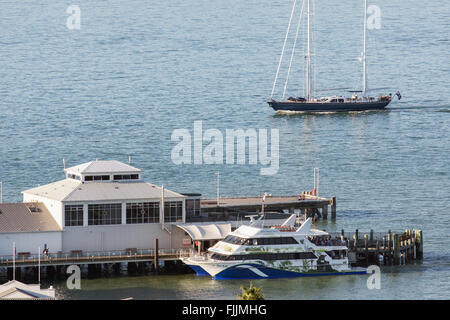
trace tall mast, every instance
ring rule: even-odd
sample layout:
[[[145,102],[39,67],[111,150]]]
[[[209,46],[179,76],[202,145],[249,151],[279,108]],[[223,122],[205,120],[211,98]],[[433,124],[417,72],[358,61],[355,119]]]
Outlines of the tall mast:
[[[367,0],[364,0],[364,18],[363,29],[364,27],[363,34],[363,42],[362,63],[363,69],[362,90],[362,96],[365,97],[367,87],[367,83],[366,72],[367,74],[366,65],[366,34],[367,24],[366,26],[367,20]]]
[[[311,57],[310,46],[310,0],[308,0],[307,3],[307,51],[306,55],[307,63],[306,73],[307,73],[306,77],[307,101],[311,101],[311,62],[310,55]]]

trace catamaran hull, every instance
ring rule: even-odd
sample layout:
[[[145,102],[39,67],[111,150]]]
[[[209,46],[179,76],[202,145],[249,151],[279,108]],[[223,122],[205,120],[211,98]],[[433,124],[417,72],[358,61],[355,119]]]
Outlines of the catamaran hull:
[[[391,100],[382,101],[366,102],[360,102],[328,103],[312,103],[306,102],[284,101],[279,101],[271,100],[267,103],[276,111],[284,111],[307,112],[332,112],[365,111],[380,110],[385,108],[389,104]]]
[[[191,269],[195,271],[197,276],[210,276],[210,274],[204,270],[201,266],[191,264],[187,264]]]
[[[345,271],[311,272],[297,272],[272,268],[257,264],[241,264],[227,268],[213,276],[213,279],[218,280],[245,279],[268,279],[287,278],[302,277],[325,276],[343,275],[362,274],[366,274],[366,269],[362,268],[346,270]]]

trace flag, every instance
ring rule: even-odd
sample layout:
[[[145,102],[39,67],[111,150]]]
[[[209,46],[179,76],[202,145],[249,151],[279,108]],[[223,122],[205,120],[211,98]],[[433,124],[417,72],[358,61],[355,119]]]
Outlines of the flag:
[[[399,100],[401,99],[401,95],[399,91],[397,91],[396,94]]]

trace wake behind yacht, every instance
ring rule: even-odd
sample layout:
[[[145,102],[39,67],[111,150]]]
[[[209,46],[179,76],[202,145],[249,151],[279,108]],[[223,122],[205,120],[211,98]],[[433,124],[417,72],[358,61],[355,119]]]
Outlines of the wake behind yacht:
[[[208,274],[215,279],[262,279],[328,275],[365,274],[367,269],[361,268],[354,269],[350,267],[347,253],[348,249],[345,243],[329,240],[329,234],[323,231],[311,228],[312,219],[308,218],[298,229],[294,227],[296,217],[294,213],[282,225],[264,229],[262,220],[254,221],[250,226],[244,225],[227,235],[224,240],[220,241],[209,249],[206,256],[191,255],[190,257],[183,259],[184,263],[191,267],[199,276]]]

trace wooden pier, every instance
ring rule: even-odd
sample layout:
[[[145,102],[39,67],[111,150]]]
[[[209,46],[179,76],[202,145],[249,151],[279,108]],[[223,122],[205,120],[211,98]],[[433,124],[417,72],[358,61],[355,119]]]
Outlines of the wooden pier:
[[[358,230],[351,234],[345,233],[343,229],[339,234],[330,233],[334,239],[338,239],[345,242],[348,247],[349,261],[355,265],[383,264],[384,265],[402,265],[417,260],[423,260],[423,234],[422,230],[414,230],[408,229],[403,232],[392,233],[390,229],[386,234],[376,233],[372,230],[362,235]]]
[[[0,257],[0,269],[6,270],[8,279],[13,279],[13,268],[15,271],[15,278],[21,278],[22,276],[31,275],[36,278],[38,273],[38,266],[43,274],[48,278],[64,275],[67,268],[71,265],[85,266],[88,273],[88,277],[92,276],[96,277],[116,273],[120,273],[124,265],[129,275],[140,274],[166,272],[172,272],[179,273],[192,272],[192,270],[181,262],[181,258],[189,255],[189,250],[181,249],[176,250],[158,249],[138,250],[134,248],[130,248],[122,251],[113,251],[91,252],[73,251],[69,253],[57,253],[47,256],[43,254],[39,255],[31,255],[27,253],[22,253],[13,260],[13,256],[6,256]],[[159,239],[155,239],[155,244],[157,249]]]
[[[282,212],[284,210],[288,210],[293,213],[296,209],[307,218],[316,216],[323,219],[328,219],[329,206],[331,211],[331,218],[336,220],[336,197],[327,198],[315,196],[310,192],[302,192],[302,195],[282,196],[272,196],[270,195],[254,197],[238,197],[211,199],[205,199],[201,200],[201,212],[213,215],[222,216],[226,218],[226,214],[230,214],[242,212],[249,213],[260,213],[263,209],[265,212],[272,211]]]
[[[131,262],[153,262],[157,265],[159,261],[176,261],[189,254],[189,250],[184,249],[172,250],[163,249],[157,250],[150,249],[146,250],[129,249],[122,251],[81,252],[60,253],[50,254],[48,257],[42,254],[39,258],[37,255],[22,254],[17,256],[14,262],[12,256],[0,257],[0,267],[10,268],[14,265],[17,267],[35,267],[39,264],[42,266],[60,266],[76,264],[76,265],[89,264],[95,264]]]

